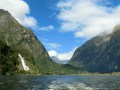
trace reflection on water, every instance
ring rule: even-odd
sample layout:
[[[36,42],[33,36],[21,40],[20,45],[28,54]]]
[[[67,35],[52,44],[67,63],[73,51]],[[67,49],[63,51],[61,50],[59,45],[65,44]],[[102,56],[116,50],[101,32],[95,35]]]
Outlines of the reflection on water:
[[[108,76],[0,76],[0,90],[120,90],[120,76],[112,76],[106,75]]]

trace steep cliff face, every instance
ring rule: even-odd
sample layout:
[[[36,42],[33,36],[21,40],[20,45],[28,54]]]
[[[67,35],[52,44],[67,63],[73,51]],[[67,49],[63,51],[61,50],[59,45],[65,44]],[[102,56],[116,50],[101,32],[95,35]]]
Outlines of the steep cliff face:
[[[87,71],[92,72],[99,72],[103,73],[110,72],[116,72],[120,71],[120,27],[119,25],[115,27],[113,33],[108,35],[100,35],[95,37],[88,41],[76,50],[74,54],[69,63],[69,64],[73,65],[77,67],[82,67],[86,69]]]
[[[48,71],[48,72],[53,68],[54,64],[50,59],[50,58],[47,52],[43,46],[38,40],[32,31],[27,28],[24,27],[17,22],[14,17],[12,17],[10,13],[1,9],[0,10],[0,40],[13,50],[15,50],[16,54],[16,60],[20,63],[17,65],[17,69],[20,71],[16,73],[26,73],[26,71],[25,72],[24,68],[21,63],[21,58],[18,56],[22,55],[21,56],[26,64],[29,68],[29,71],[28,69],[27,73],[37,74],[44,73]]]

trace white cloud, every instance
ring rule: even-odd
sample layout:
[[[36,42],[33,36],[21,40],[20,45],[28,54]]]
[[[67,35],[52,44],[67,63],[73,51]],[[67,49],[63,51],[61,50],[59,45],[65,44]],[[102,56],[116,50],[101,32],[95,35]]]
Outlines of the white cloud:
[[[57,49],[61,47],[61,45],[57,43],[55,43],[43,42],[44,46],[48,49]]]
[[[9,11],[13,16],[15,18],[19,21],[18,22],[25,26],[32,27],[33,28],[37,26],[37,21],[34,17],[30,16],[29,17],[30,11],[29,6],[25,1],[21,0],[0,0],[0,9],[3,9]]]
[[[58,53],[54,50],[52,50],[48,52],[50,56],[50,57],[57,56]]]
[[[42,31],[49,31],[55,29],[53,25],[48,25],[50,26],[43,27],[39,27],[39,30]]]
[[[75,37],[86,38],[90,38],[95,36],[99,34],[104,32],[111,33],[113,28],[118,24],[120,23],[120,5],[112,8],[104,6],[101,5],[101,6],[96,3],[98,3],[102,0],[62,0],[57,4],[57,8],[58,8],[60,12],[57,17],[61,22],[61,31],[65,32],[69,32],[71,31],[75,33]]]
[[[52,57],[54,56],[60,60],[70,60],[76,48],[72,49],[74,50],[64,53],[59,53],[54,50],[48,51],[48,52],[51,58]]]

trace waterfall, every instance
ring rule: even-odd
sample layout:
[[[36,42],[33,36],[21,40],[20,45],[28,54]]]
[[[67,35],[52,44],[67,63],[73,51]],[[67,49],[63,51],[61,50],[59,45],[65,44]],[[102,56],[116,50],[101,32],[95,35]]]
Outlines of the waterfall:
[[[18,54],[19,57],[21,61],[23,68],[25,71],[29,71],[29,68],[26,64],[24,58],[20,55],[22,54]]]

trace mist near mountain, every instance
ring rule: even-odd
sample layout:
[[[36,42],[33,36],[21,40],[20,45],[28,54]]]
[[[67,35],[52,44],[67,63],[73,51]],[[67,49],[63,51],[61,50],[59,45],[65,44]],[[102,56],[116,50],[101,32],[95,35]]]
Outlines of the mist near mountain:
[[[50,58],[56,63],[59,64],[66,64],[70,61],[68,60],[60,60],[56,57],[54,56]]]

